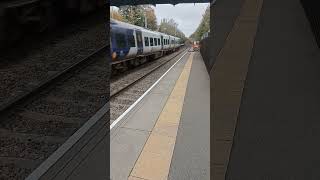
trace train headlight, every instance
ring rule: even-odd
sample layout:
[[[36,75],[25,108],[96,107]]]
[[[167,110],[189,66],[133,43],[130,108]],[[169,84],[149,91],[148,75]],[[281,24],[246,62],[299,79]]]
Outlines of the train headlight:
[[[117,56],[116,52],[113,52],[112,55],[112,59],[115,59]]]

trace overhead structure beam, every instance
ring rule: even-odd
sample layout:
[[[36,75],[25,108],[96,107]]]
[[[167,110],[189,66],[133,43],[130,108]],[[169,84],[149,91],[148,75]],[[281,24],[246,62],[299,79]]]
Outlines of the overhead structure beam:
[[[211,0],[110,0],[110,6],[116,6],[131,5],[151,4],[171,4],[175,5],[181,3],[208,3],[213,1]]]

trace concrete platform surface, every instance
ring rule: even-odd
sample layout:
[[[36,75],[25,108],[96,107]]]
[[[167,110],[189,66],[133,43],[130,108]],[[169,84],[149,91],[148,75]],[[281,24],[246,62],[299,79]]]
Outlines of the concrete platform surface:
[[[271,0],[264,0],[252,55],[250,61],[237,123],[226,179],[233,180],[270,179],[274,180],[293,179],[304,179],[313,180],[320,179],[320,146],[319,142],[320,136],[320,110],[320,83],[320,53],[299,0],[285,0],[281,1]]]
[[[206,180],[210,179],[210,113],[210,80],[204,64],[199,53],[195,54],[191,70],[186,94],[185,98],[176,142],[173,155],[168,179],[173,180]]]
[[[204,64],[198,52],[188,52],[146,96],[111,130],[110,159],[111,157],[111,179],[115,180],[130,179],[138,179],[142,177],[152,179],[209,179],[209,110],[209,78]],[[156,165],[160,168],[153,168],[151,175],[144,170]],[[172,124],[172,126],[165,128],[165,124]],[[151,165],[145,167],[145,160]],[[155,155],[162,154],[158,160]],[[193,109],[193,114],[189,111]],[[175,123],[174,118],[178,118]],[[181,105],[181,110],[178,109]],[[189,148],[186,152],[186,147]]]

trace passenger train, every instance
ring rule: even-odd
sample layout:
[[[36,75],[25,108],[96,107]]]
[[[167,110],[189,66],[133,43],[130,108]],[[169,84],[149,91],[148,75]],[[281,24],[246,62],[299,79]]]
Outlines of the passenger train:
[[[142,27],[137,26],[123,22],[112,19],[110,19],[110,43],[112,64],[115,66],[115,64],[119,64],[125,62],[131,65],[137,65],[142,63],[150,59],[154,59],[177,50],[182,46],[180,38],[169,35],[162,33],[149,30]]]

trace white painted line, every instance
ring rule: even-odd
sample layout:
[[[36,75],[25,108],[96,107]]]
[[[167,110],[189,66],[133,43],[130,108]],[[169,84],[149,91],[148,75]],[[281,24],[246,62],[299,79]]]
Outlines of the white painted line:
[[[157,81],[140,97],[122,114],[110,125],[110,130],[119,122],[120,122],[125,115],[131,111],[131,109],[132,109],[147,95],[160,81],[175,65],[189,52],[187,50],[178,60],[178,61],[173,64]]]

